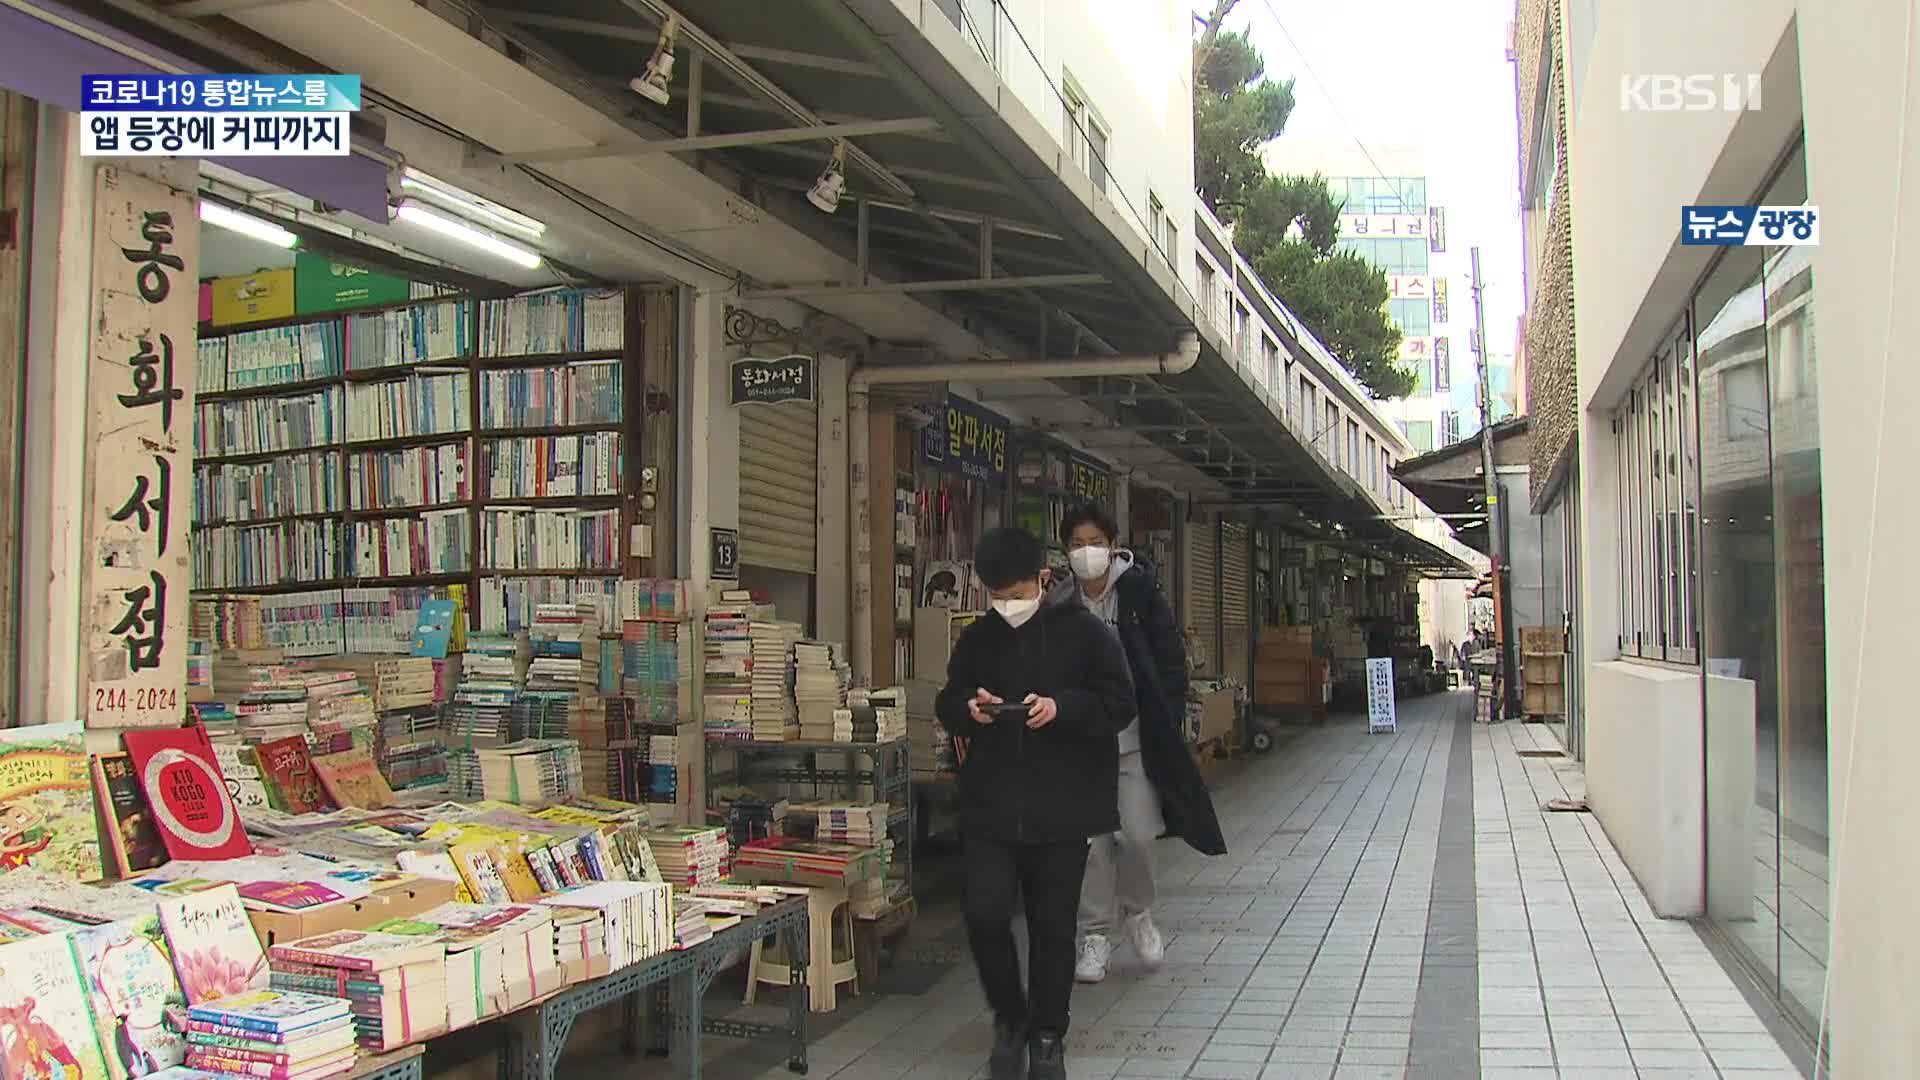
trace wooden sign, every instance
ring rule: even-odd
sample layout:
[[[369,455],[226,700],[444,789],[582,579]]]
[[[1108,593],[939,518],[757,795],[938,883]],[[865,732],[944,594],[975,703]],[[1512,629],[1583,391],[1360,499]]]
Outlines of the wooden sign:
[[[775,359],[740,358],[733,361],[730,370],[730,403],[735,406],[755,404],[777,404],[794,401],[811,402],[815,397],[814,361],[811,357],[795,354]]]
[[[83,680],[87,727],[114,728],[177,726],[184,717],[191,558],[189,532],[192,479],[199,226],[194,195],[117,168],[102,167],[96,175],[87,465],[87,517],[82,549],[86,637]]]

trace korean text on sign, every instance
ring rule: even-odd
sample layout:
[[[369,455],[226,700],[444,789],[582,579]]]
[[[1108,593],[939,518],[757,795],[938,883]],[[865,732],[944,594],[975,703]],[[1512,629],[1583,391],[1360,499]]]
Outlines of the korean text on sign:
[[[1742,206],[1700,205],[1682,207],[1681,230],[1682,244],[1688,246],[1812,246],[1819,244],[1819,210],[1813,206]]]
[[[978,412],[961,408],[950,403],[946,411],[947,461],[958,463],[958,471],[976,480],[994,480],[1004,476],[1006,470],[1007,428]]]

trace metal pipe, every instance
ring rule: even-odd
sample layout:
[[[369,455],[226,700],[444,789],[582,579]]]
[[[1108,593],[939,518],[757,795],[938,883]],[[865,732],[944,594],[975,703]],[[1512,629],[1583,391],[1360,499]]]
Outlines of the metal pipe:
[[[1489,365],[1487,360],[1483,300],[1484,287],[1480,272],[1479,247],[1473,246],[1470,251],[1476,333],[1472,348],[1476,359],[1481,425],[1480,442],[1489,549],[1493,568],[1497,624],[1503,687],[1501,700],[1494,705],[1502,718],[1513,715],[1518,689],[1515,684],[1517,666],[1514,656],[1515,629],[1512,625],[1511,572],[1505,526],[1506,514],[1500,496],[1495,464]]]

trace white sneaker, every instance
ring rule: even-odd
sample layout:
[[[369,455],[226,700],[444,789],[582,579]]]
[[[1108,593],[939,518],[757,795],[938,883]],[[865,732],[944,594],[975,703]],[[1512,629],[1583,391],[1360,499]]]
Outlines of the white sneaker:
[[[1130,941],[1141,961],[1150,968],[1157,968],[1164,963],[1166,955],[1165,940],[1147,911],[1126,918],[1125,924]]]
[[[1089,934],[1082,939],[1075,971],[1076,982],[1085,983],[1100,983],[1107,977],[1112,946],[1104,935]]]

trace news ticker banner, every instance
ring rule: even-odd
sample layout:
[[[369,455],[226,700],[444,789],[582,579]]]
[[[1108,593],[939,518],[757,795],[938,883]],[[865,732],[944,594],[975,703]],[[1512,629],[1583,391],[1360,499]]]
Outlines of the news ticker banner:
[[[361,109],[361,79],[356,75],[86,75],[82,77],[83,156],[198,156],[221,157],[282,156],[345,156],[351,151],[350,116]]]

